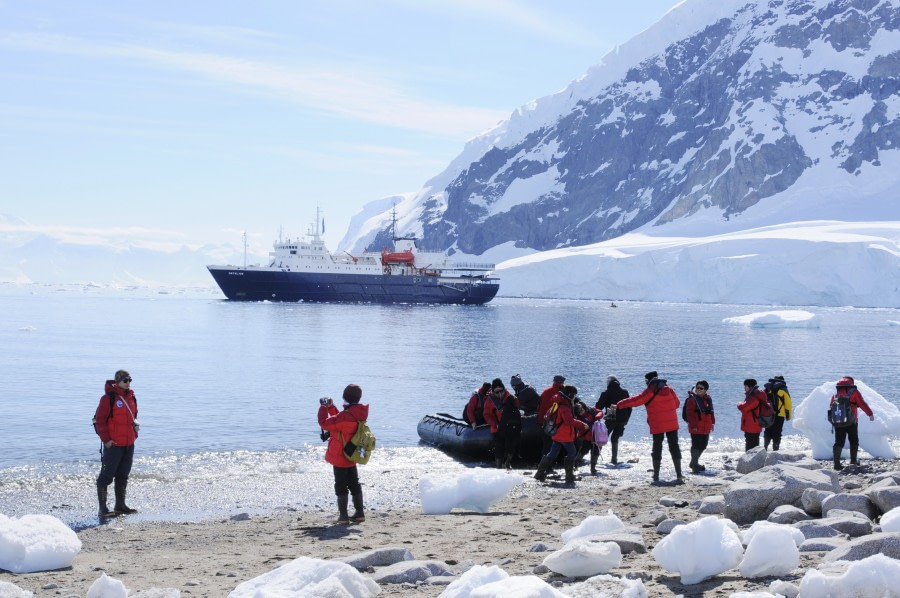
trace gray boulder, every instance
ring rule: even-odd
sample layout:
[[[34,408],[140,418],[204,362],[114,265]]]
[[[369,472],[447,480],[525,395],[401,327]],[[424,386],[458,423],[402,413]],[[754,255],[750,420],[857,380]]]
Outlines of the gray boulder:
[[[894,559],[900,559],[900,533],[878,533],[855,539],[835,549],[824,557],[823,562],[844,561],[857,561],[879,553]]]
[[[839,493],[826,497],[822,502],[822,513],[824,517],[828,517],[831,512],[836,509],[861,513],[871,520],[877,515],[876,508],[872,501],[867,496],[859,494]]]
[[[822,524],[830,527],[842,533],[845,533],[852,537],[857,537],[871,534],[873,530],[873,526],[872,522],[861,516],[855,516],[846,512],[843,514],[821,519],[817,521]]]
[[[862,494],[868,497],[874,505],[882,514],[887,512],[900,505],[900,486],[894,486],[878,487],[875,486],[867,488]]]
[[[723,495],[711,495],[703,498],[697,512],[704,515],[715,514],[723,514],[725,511],[725,499]]]
[[[756,447],[742,454],[738,460],[736,471],[741,474],[748,474],[764,467],[766,463],[767,453],[762,447]]]
[[[630,519],[630,523],[649,527],[654,527],[664,520],[668,517],[665,511],[658,509],[655,509],[641,513]]]
[[[792,526],[801,531],[806,539],[821,538],[831,538],[840,536],[847,537],[847,535],[830,526],[826,523],[822,523],[821,520],[799,521]]]
[[[412,560],[395,563],[382,569],[371,575],[371,579],[380,584],[393,584],[414,583],[425,580],[433,576],[452,576],[456,574],[443,562],[434,560]]]
[[[770,522],[782,524],[791,524],[800,521],[812,519],[812,517],[803,510],[792,505],[781,505],[774,510],[767,518]]]
[[[618,544],[623,555],[633,552],[638,553],[645,553],[647,550],[642,535],[638,530],[626,528],[615,532],[586,536],[593,542],[613,542]]]
[[[886,480],[891,480],[893,483],[889,485],[900,485],[900,472],[896,471],[891,472],[884,472],[873,476],[872,479],[873,481],[880,482]]]
[[[682,498],[673,497],[665,496],[660,498],[658,502],[661,506],[668,507],[684,507],[688,505],[688,501]]]
[[[826,551],[826,552],[831,551],[849,542],[846,536],[841,535],[830,538],[810,538],[801,543],[799,550],[801,552]]]
[[[656,526],[656,531],[661,534],[666,535],[670,533],[676,527],[687,524],[684,520],[674,519],[667,519]]]
[[[333,559],[350,565],[358,570],[363,571],[371,567],[382,567],[391,565],[401,562],[414,560],[412,553],[407,548],[395,547],[385,547],[371,550],[344,557]]]
[[[780,464],[767,467],[746,475],[739,480],[731,484],[724,494],[725,500],[725,516],[740,525],[748,524],[761,519],[766,519],[778,506],[798,503],[805,489],[811,488],[834,492],[838,491],[837,472],[824,470],[808,470],[790,465]]]
[[[821,490],[813,488],[807,488],[801,495],[800,503],[803,509],[808,513],[812,515],[821,515],[822,511],[822,503],[824,499],[836,493],[835,491],[827,490]]]

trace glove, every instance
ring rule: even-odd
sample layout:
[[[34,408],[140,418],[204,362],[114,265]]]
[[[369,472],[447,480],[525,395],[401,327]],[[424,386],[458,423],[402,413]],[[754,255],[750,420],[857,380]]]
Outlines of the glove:
[[[791,418],[790,414],[790,410],[785,410],[785,419],[789,421]]]
[[[320,405],[325,406],[332,406],[333,404],[333,400],[329,397],[323,397],[319,399]]]

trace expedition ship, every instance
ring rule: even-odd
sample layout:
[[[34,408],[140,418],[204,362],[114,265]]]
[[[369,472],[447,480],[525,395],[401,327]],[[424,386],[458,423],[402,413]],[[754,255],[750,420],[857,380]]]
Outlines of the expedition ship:
[[[451,261],[446,253],[419,251],[415,236],[396,237],[396,218],[392,225],[394,247],[377,252],[367,250],[360,255],[334,255],[326,248],[319,231],[318,213],[315,224],[303,239],[275,241],[268,266],[231,266],[211,265],[207,268],[227,298],[240,301],[277,301],[473,304],[485,304],[495,297],[499,289],[499,279],[493,276],[494,264]]]

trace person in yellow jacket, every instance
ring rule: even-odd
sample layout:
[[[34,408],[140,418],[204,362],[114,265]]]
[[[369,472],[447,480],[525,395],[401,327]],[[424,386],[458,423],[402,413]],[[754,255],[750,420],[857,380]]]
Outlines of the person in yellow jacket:
[[[780,375],[772,377],[764,386],[766,395],[772,405],[776,416],[775,421],[770,427],[764,430],[764,447],[767,451],[771,442],[773,451],[778,451],[780,446],[784,422],[791,419],[792,415],[792,400],[787,388],[784,377]]]

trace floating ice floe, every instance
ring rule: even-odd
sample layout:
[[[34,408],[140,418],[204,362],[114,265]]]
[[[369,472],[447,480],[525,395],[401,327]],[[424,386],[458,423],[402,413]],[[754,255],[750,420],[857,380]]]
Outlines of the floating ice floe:
[[[779,310],[753,313],[742,316],[731,317],[723,319],[723,323],[746,326],[753,328],[820,328],[820,316],[804,310]]]
[[[257,598],[265,596],[337,596],[357,598],[368,598],[379,594],[381,590],[377,583],[361,574],[354,568],[346,563],[305,557],[300,557],[269,572],[240,584],[229,594],[229,598]]]
[[[448,514],[454,508],[470,509],[479,513],[489,512],[492,504],[505,497],[512,488],[526,481],[522,475],[509,473],[503,470],[477,468],[461,474],[432,474],[421,476],[419,483],[420,500],[423,514]]]
[[[896,458],[897,454],[890,444],[890,438],[900,436],[900,410],[886,399],[863,382],[857,379],[855,383],[863,398],[873,411],[876,420],[871,421],[862,410],[858,410],[859,446],[872,456],[890,459]],[[801,432],[810,440],[813,459],[831,459],[833,455],[834,434],[831,424],[826,420],[831,398],[836,392],[836,380],[822,384],[816,388],[799,404],[795,403],[793,418],[790,422],[793,428]],[[849,450],[849,442],[844,450]]]
[[[689,585],[697,583],[738,566],[744,551],[738,536],[725,521],[709,516],[677,527],[653,549],[652,554],[656,561],[666,570],[681,574],[681,583]]]
[[[53,570],[69,567],[80,550],[82,545],[77,535],[58,518],[48,515],[25,515],[20,518],[10,518],[0,513],[0,568],[17,574]]]
[[[900,326],[900,321],[890,320],[887,321],[889,326]]]
[[[900,561],[881,554],[876,554],[859,561],[853,562],[842,575],[828,575],[815,569],[808,570],[800,582],[800,596],[839,596],[843,597],[896,596],[898,587],[900,587]]]

